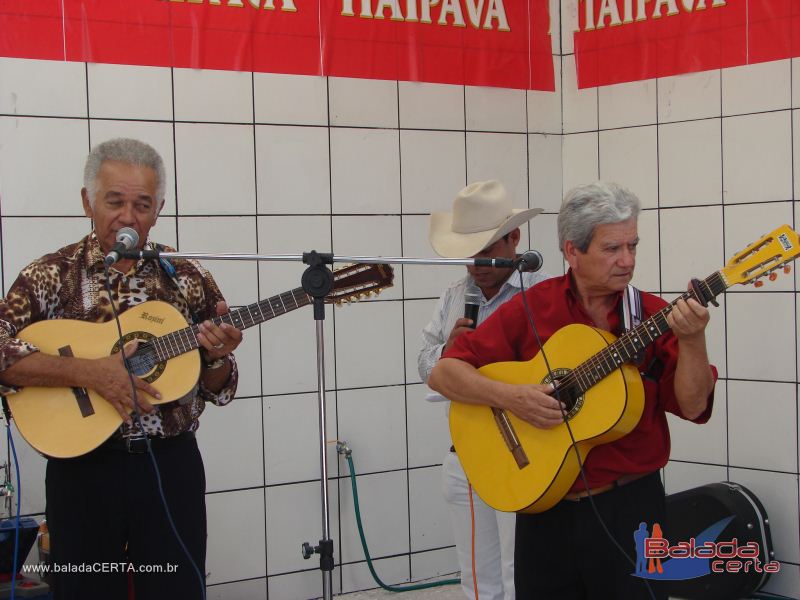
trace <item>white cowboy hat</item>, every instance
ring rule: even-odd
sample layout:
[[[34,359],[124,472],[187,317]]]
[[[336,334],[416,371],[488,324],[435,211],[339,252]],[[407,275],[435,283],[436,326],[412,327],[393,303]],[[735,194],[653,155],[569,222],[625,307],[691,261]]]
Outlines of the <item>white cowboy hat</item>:
[[[512,208],[504,185],[496,180],[474,182],[461,190],[454,201],[452,213],[436,212],[431,214],[429,233],[429,240],[434,250],[443,258],[472,257],[544,210],[540,208],[522,209]]]

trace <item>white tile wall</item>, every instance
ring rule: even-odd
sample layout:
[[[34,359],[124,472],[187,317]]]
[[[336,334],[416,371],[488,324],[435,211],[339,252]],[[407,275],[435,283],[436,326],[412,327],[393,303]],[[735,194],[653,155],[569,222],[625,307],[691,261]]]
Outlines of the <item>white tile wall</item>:
[[[662,289],[677,292],[685,291],[690,278],[695,277],[703,279],[720,269],[725,263],[726,257],[723,246],[723,231],[716,229],[709,230],[708,223],[721,221],[722,211],[720,206],[709,207],[687,208],[664,210],[660,211],[661,255],[666,259],[661,262]]]
[[[659,198],[661,207],[674,206],[720,204],[722,200],[722,167],[721,122],[718,118],[661,125],[658,129]]]
[[[403,213],[429,213],[433,211],[450,211],[457,192],[466,185],[466,144],[463,132],[402,130],[400,136],[402,203]]]
[[[754,202],[789,199],[792,193],[791,114],[790,110],[769,113],[723,118],[723,195],[725,203]]]
[[[360,509],[365,536],[371,556],[377,558],[409,552],[409,542],[408,537],[409,525],[407,505],[408,501],[408,486],[405,472],[400,471],[383,473],[358,475],[357,480]],[[340,557],[343,562],[362,561],[364,556],[355,521],[352,491],[348,482],[342,482],[346,484],[341,488],[341,552]],[[356,473],[362,473],[357,457],[354,453]]]
[[[402,128],[428,129],[461,130],[465,129],[465,94],[463,86],[408,82],[398,82],[400,124]]]
[[[663,78],[658,80],[658,116],[659,122],[672,122],[685,120],[707,118],[721,115],[721,72],[717,71],[707,71]]]
[[[567,55],[562,58],[562,88],[563,100],[562,104],[563,110],[562,120],[564,133],[591,131],[598,130],[598,90],[594,88],[579,90],[577,86],[577,74],[574,55]]]
[[[556,84],[556,92],[528,91],[527,96],[527,117],[528,131],[538,133],[562,133],[561,106],[562,99],[561,86],[561,57],[555,56],[553,61],[554,65],[554,76]]]
[[[285,484],[297,481],[309,481],[320,479],[319,416],[319,400],[315,389],[314,393],[298,394],[279,396],[269,396],[263,399],[263,433],[265,479],[268,486]],[[336,429],[336,394],[328,391],[325,396],[326,412],[326,432],[329,439],[338,437]],[[336,475],[337,455],[333,446],[328,446],[326,453],[328,472]]]
[[[467,159],[467,178],[468,182],[491,179],[497,179],[503,182],[512,201],[513,206],[524,206],[528,195],[528,183],[526,174],[527,156],[527,134],[484,133],[468,132],[466,137]]]
[[[558,212],[563,195],[562,186],[563,165],[562,160],[562,136],[549,134],[532,134],[528,136],[529,152],[529,172],[530,186],[529,207],[542,207],[548,212]]]
[[[797,417],[796,388],[794,384],[768,382],[740,381],[730,381],[728,385],[728,421],[730,445],[730,462],[731,466],[774,471],[797,472],[798,464],[795,450],[797,446]],[[753,431],[769,431],[770,444],[755,444],[749,439]]]
[[[547,272],[564,272],[554,227],[563,191],[599,177],[616,179],[639,194],[647,208],[641,216],[636,285],[673,299],[691,276],[704,277],[723,266],[734,252],[781,223],[800,223],[798,203],[800,70],[798,59],[578,91],[572,44],[578,2],[552,2],[553,19],[557,90],[556,94],[419,83],[0,59],[0,224],[3,283],[7,287],[23,264],[81,236],[90,229],[79,202],[83,161],[91,143],[121,135],[137,136],[153,144],[164,156],[168,173],[166,205],[153,237],[188,250],[297,254],[311,250],[432,257],[427,238],[429,212],[450,209],[453,196],[470,180],[503,179],[517,206],[543,206],[547,212],[532,221],[532,246],[544,252]],[[320,539],[319,462],[314,328],[309,307],[249,330],[238,354],[242,380],[235,405],[207,410],[199,433],[208,475],[210,598],[304,599],[320,596],[321,579],[316,560],[303,561],[298,545]],[[395,583],[457,570],[437,478],[449,437],[443,406],[427,403],[415,368],[420,332],[444,286],[463,275],[463,267],[410,266],[397,269],[396,285],[375,300],[325,311],[328,438],[345,437],[353,445],[366,530],[379,573]],[[768,507],[782,569],[768,589],[791,596],[799,582],[797,411],[800,307],[796,277],[783,276],[759,289],[735,285],[712,311],[707,336],[710,358],[721,370],[712,420],[702,427],[670,418],[674,450],[664,474],[668,493],[730,478],[751,487]],[[329,447],[332,536],[336,542],[334,592],[372,587],[356,532],[346,463]],[[303,265],[288,263],[233,264],[207,262],[231,303],[250,303],[299,286]],[[44,460],[20,440],[25,513],[42,514]]]
[[[89,100],[88,104],[90,116],[96,118],[129,118],[133,115],[142,120],[160,120],[171,121],[173,117],[173,107],[172,88],[173,78],[171,69],[165,68],[128,65],[112,65],[89,63],[87,69]],[[77,63],[63,63],[73,65]]]
[[[4,215],[66,216],[83,215],[80,193],[83,183],[83,164],[89,149],[87,123],[83,120],[0,116],[0,196]]]
[[[180,121],[247,123],[253,123],[253,97],[252,74],[243,72],[189,69],[177,68],[173,70],[174,86],[175,118]]]
[[[618,182],[627,187],[639,197],[643,208],[653,208],[657,206],[658,191],[657,130],[656,126],[647,126],[603,131],[599,132],[600,148],[600,178],[607,181]]]
[[[330,118],[331,126],[382,127],[396,128],[398,124],[398,99],[397,82],[380,80],[365,80],[329,77]]]
[[[440,463],[452,444],[451,440],[444,402],[429,402],[426,398],[430,391],[426,385],[421,384],[407,386],[406,398],[408,429],[408,455],[409,467],[417,467],[428,466]]]
[[[331,129],[331,154],[332,200],[333,212],[337,214],[357,213],[380,214],[395,214],[400,212],[399,176],[399,136],[397,131],[382,129]]]
[[[526,92],[522,90],[465,86],[466,126],[468,130],[479,131],[514,132],[526,132],[526,113],[527,109]]]
[[[790,107],[791,85],[791,61],[787,59],[732,68],[722,69],[722,107],[723,115],[732,115],[785,109]],[[770,93],[763,93],[768,89]]]
[[[448,508],[438,500],[442,493],[442,481],[441,466],[413,469],[409,474],[409,484],[411,539],[412,550],[416,551],[439,548],[449,546],[455,543]]]
[[[330,169],[329,136],[326,127],[264,126],[258,125],[256,129],[256,157],[257,205],[259,214],[324,214],[330,212]]]
[[[256,122],[261,123],[308,125],[328,125],[328,94],[327,79],[323,77],[304,76],[264,73],[255,73],[253,84]]]
[[[253,126],[194,123],[178,123],[175,127],[175,147],[177,178],[177,194],[180,211],[185,214],[251,214],[255,213],[254,142]],[[181,206],[186,198],[186,207]]]
[[[603,129],[652,124],[656,122],[656,98],[657,88],[655,80],[645,80],[602,87],[598,89],[599,127]]]
[[[87,117],[86,82],[86,65],[80,63],[6,58],[0,58],[0,113],[10,115],[30,115],[76,117]]]
[[[398,470],[405,468],[407,463],[406,452],[405,405],[404,390],[403,386],[391,386],[338,391],[337,396],[337,413],[339,421],[338,438],[347,442],[353,452],[353,459],[359,474]]]

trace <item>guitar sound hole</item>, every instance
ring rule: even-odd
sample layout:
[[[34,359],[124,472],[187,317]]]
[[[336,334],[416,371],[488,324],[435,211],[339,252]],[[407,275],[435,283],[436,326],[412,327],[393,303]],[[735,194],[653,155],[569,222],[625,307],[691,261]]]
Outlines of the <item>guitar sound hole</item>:
[[[156,336],[148,332],[137,331],[126,334],[121,341],[117,341],[112,348],[111,354],[118,353],[123,345],[134,340],[139,340],[140,344],[133,356],[129,357],[128,361],[135,376],[142,378],[146,382],[151,383],[160,377],[166,367],[166,362],[158,362],[155,350],[148,342],[156,337]]]
[[[565,405],[566,419],[570,420],[579,412],[583,405],[584,399],[584,395],[580,393],[576,386],[565,384],[558,385],[572,370],[564,368],[558,368],[553,370],[552,374],[545,377],[542,381],[543,384],[548,384],[555,380],[558,390],[558,397]]]

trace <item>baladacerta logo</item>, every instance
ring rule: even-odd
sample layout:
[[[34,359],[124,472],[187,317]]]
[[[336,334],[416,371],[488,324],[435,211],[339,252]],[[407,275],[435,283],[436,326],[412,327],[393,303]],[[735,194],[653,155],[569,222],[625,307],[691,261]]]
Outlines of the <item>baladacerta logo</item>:
[[[658,522],[653,524],[652,532],[648,531],[646,523],[642,522],[634,533],[637,559],[634,576],[647,579],[670,580],[682,580],[701,577],[710,573],[736,573],[743,572],[774,573],[780,571],[780,563],[776,561],[762,562],[760,555],[760,546],[755,542],[738,543],[737,537],[725,542],[716,540],[735,516],[730,516],[717,522],[687,541],[680,541],[673,544],[665,537]]]

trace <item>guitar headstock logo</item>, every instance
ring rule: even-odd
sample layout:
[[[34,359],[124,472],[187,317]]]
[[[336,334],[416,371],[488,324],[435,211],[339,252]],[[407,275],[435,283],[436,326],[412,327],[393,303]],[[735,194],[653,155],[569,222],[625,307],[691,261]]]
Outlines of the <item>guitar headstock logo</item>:
[[[786,233],[782,233],[777,237],[782,246],[785,251],[790,251],[793,247],[793,246]]]

